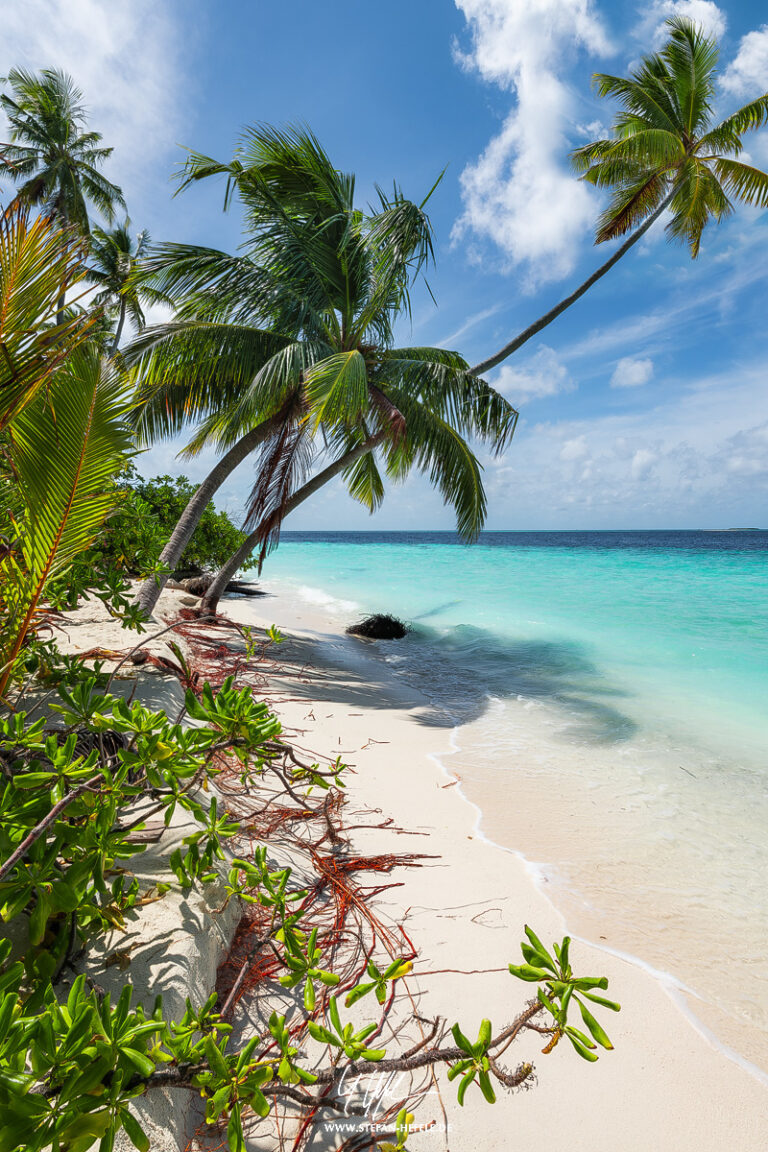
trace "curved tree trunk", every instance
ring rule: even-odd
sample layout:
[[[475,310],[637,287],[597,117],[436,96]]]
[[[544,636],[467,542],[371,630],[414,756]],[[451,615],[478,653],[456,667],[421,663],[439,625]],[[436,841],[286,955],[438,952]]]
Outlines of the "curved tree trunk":
[[[647,231],[661,215],[671,201],[675,193],[674,188],[657,209],[616,251],[613,255],[573,292],[532,324],[495,354],[469,369],[469,375],[480,376],[496,366],[515,352],[525,343],[548,325],[583,295],[618,262]]]
[[[285,419],[285,412],[282,410],[247,433],[221,458],[191,498],[175,527],[159,558],[169,572],[150,577],[141,584],[136,596],[136,602],[146,619],[150,616],[171,572],[175,569],[205,510],[217,490],[240,463],[264,441]]]
[[[114,337],[110,349],[109,357],[113,358],[119,349],[119,345],[126,317],[126,306],[125,299],[121,297],[119,317]]]
[[[346,468],[376,448],[385,438],[385,433],[380,433],[340,457],[310,480],[293,494],[286,503],[281,520]],[[204,612],[212,614],[216,612],[219,601],[231,579],[242,565],[261,542],[263,529],[258,525],[217,574],[201,601],[201,608]]]

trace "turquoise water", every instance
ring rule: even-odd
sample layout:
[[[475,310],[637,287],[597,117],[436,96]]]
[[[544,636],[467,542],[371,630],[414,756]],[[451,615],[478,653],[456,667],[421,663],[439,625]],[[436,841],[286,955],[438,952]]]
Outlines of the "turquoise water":
[[[445,656],[447,672],[452,660],[475,675],[469,700],[453,700],[460,718],[478,694],[521,694],[580,703],[585,724],[591,720],[594,737],[617,739],[631,735],[638,726],[663,728],[681,736],[693,734],[723,752],[735,743],[744,755],[759,755],[768,745],[768,533],[490,533],[479,545],[461,548],[450,534],[287,534],[263,573],[350,603],[347,615],[372,611],[392,612],[408,621]]]
[[[430,698],[421,722],[453,730],[457,750],[448,767],[482,809],[489,836],[535,861],[546,890],[565,912],[571,930],[633,955],[668,973],[697,994],[696,1009],[732,1047],[741,1048],[768,1070],[768,887],[768,533],[494,533],[467,549],[450,534],[287,534],[267,563],[263,577],[346,625],[371,612],[392,612],[413,625],[405,640],[376,645],[376,654]]]

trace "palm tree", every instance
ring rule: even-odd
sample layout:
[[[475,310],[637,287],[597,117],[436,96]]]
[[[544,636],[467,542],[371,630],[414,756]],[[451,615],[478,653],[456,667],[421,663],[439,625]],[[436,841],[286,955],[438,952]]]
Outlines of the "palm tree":
[[[670,212],[667,237],[687,244],[692,257],[698,256],[703,229],[713,220],[719,221],[734,212],[730,196],[744,203],[768,207],[768,174],[737,159],[743,149],[743,134],[768,122],[768,93],[747,104],[718,124],[713,124],[714,83],[719,55],[718,43],[689,20],[675,16],[667,21],[670,37],[659,53],[644,57],[628,78],[597,74],[594,79],[600,96],[617,98],[620,108],[613,125],[613,136],[581,147],[572,154],[574,166],[590,184],[612,190],[611,202],[598,221],[596,244],[630,234],[628,239],[585,282],[503,348],[474,367],[472,372],[483,373],[499,364],[559,316],[617,263],[642,237],[667,208]]]
[[[459,354],[432,348],[393,349],[393,324],[409,307],[409,287],[432,255],[431,229],[423,207],[405,199],[397,187],[367,214],[354,206],[354,177],[338,172],[311,132],[260,127],[248,131],[234,160],[227,165],[193,154],[186,165],[184,184],[222,173],[244,204],[248,229],[244,254],[238,256],[181,245],[163,246],[151,268],[153,285],[178,301],[175,321],[146,332],[126,354],[139,371],[138,430],[145,440],[171,435],[192,421],[200,422],[189,453],[211,443],[225,453],[189,505],[160,559],[172,569],[212,493],[239,462],[259,448],[260,466],[248,518],[261,525],[263,542],[274,540],[287,502],[310,470],[319,433],[345,471],[351,493],[373,509],[383,497],[384,481],[372,451],[380,446],[387,475],[399,479],[414,466],[426,471],[457,512],[458,530],[469,539],[479,531],[486,511],[479,464],[464,437],[475,434],[500,451],[512,436],[517,414],[503,397],[470,375]],[[154,579],[141,588],[139,603],[150,612],[161,588]]]
[[[59,70],[46,69],[37,74],[13,68],[7,78],[12,94],[0,93],[0,104],[10,124],[10,141],[0,144],[2,163],[17,184],[17,199],[26,204],[41,208],[45,214],[54,216],[62,227],[72,225],[85,235],[89,232],[88,201],[109,221],[113,220],[116,206],[125,206],[121,190],[102,175],[99,169],[113,149],[101,146],[101,134],[86,130],[86,112],[82,104],[82,94],[67,74]]]
[[[140,231],[134,240],[130,233],[130,220],[126,218],[124,223],[108,230],[96,226],[92,230],[90,245],[90,262],[85,274],[86,281],[97,287],[93,302],[96,306],[113,311],[115,326],[110,348],[111,357],[118,350],[126,318],[131,320],[136,330],[140,331],[145,325],[143,305],[167,301],[164,296],[142,281],[140,275],[141,261],[146,255],[150,240],[148,230]]]

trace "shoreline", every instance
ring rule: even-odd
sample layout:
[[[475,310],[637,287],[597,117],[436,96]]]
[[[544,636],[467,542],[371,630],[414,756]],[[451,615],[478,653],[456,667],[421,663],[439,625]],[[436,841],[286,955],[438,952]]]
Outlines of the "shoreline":
[[[623,1014],[608,1023],[617,1050],[604,1056],[585,1082],[580,1062],[561,1052],[557,1061],[538,1059],[543,1084],[521,1100],[537,1098],[548,1115],[553,1104],[551,1091],[570,1098],[569,1107],[583,1112],[583,1095],[597,1093],[602,1119],[579,1147],[608,1148],[606,1136],[624,1132],[623,1149],[721,1148],[728,1142],[742,1149],[762,1149],[768,1114],[768,1076],[721,1040],[694,1014],[678,981],[637,957],[575,936],[580,944],[581,964],[611,976],[611,994],[623,1003]],[[430,839],[451,871],[477,870],[478,857],[490,853],[472,892],[475,905],[492,903],[498,891],[496,873],[505,877],[514,907],[507,930],[503,964],[516,961],[524,921],[549,938],[564,933],[565,917],[537,877],[537,866],[517,849],[494,840],[484,832],[485,812],[447,766],[456,750],[456,729],[450,728],[442,748],[435,730],[422,731],[418,749],[433,768],[432,790],[444,798],[458,788],[461,799],[449,798],[446,816],[449,843],[441,826],[430,821]],[[360,697],[360,685],[368,671],[368,691],[392,690],[402,698],[410,695],[409,728],[400,730],[390,715],[386,735],[401,733],[401,742],[391,741],[389,754],[407,748],[416,756],[412,726],[426,700],[396,677],[385,662],[338,632],[338,622],[322,614],[322,607],[281,598],[278,585],[270,581],[270,596],[256,602],[230,599],[222,603],[224,612],[243,622],[257,623],[311,639],[332,663],[337,652],[346,671],[357,664],[354,715],[381,726],[381,711],[393,707],[376,700],[366,708]],[[486,992],[457,985],[451,999],[476,1003],[483,1015],[518,989],[510,988],[508,975],[504,983],[492,976]],[[639,1092],[644,1108],[653,1107],[665,1125],[651,1136],[638,1114],[637,1140],[629,1133],[626,1092]],[[301,698],[313,716],[319,705],[340,704],[317,686]],[[486,956],[486,944],[461,940],[462,950],[468,949],[466,967],[472,971]],[[338,717],[325,706],[321,724],[313,730],[313,747],[323,732],[330,736]],[[496,1125],[499,1108],[472,1109],[477,1123]],[[362,788],[363,798],[377,802],[391,815],[393,806],[381,794]],[[535,1106],[523,1124],[532,1121],[530,1139],[537,1135]],[[417,787],[412,772],[401,782],[405,791]],[[557,1120],[557,1132],[565,1138],[568,1130],[564,1115]],[[521,1120],[514,1103],[506,1122]],[[606,1086],[617,1107],[606,1109]],[[407,890],[415,885],[410,873],[403,880]],[[585,1116],[580,1114],[580,1128],[586,1138]],[[348,747],[347,722],[341,730]],[[425,781],[419,779],[417,792],[423,792]],[[509,1147],[491,1142],[482,1147]],[[359,775],[351,788],[358,793]],[[425,935],[433,938],[434,923]],[[410,826],[394,816],[402,828]],[[709,1142],[718,1130],[718,1142]]]
[[[464,791],[460,780],[457,785],[457,792],[476,814],[475,836],[499,851],[510,854],[519,861],[537,892],[545,898],[555,913],[562,917],[572,940],[629,964],[658,984],[665,992],[674,1006],[706,1043],[768,1088],[768,1073],[737,1050],[724,1042],[696,1012],[690,1003],[690,999],[703,1003],[699,994],[672,973],[656,967],[639,956],[580,935],[569,926],[564,911],[545,890],[547,879],[540,866],[519,849],[498,842],[483,832],[483,822],[487,816],[479,804]],[[446,776],[450,779],[450,773],[438,755],[430,755]],[[450,755],[463,749],[452,749]],[[462,730],[460,725],[454,732]]]
[[[457,658],[446,660],[428,637],[414,645],[398,641],[369,649],[370,659],[429,700],[432,724],[454,731],[449,771],[461,778],[463,795],[482,813],[482,833],[492,842],[527,859],[537,886],[566,918],[573,934],[635,960],[639,967],[663,976],[701,1029],[735,1057],[747,1061],[761,1078],[768,1073],[768,990],[763,959],[764,902],[759,890],[761,850],[750,869],[737,853],[742,843],[759,844],[764,803],[744,814],[739,791],[724,796],[718,756],[700,745],[643,732],[618,745],[581,733],[581,714],[551,698],[494,694],[471,686],[468,709],[463,702],[464,685],[457,681]],[[311,622],[321,632],[337,635],[361,607],[319,587],[280,577],[261,583],[278,604],[288,603],[290,616]],[[731,857],[710,850],[710,832],[719,837],[723,827]],[[735,904],[728,899],[729,886],[740,894]]]

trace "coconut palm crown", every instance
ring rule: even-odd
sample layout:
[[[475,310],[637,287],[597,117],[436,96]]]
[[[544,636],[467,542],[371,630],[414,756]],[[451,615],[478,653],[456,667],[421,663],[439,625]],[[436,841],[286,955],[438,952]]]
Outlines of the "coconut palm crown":
[[[6,78],[12,92],[0,94],[0,104],[9,122],[10,141],[0,144],[0,161],[17,184],[17,199],[55,217],[60,224],[75,225],[84,235],[89,232],[88,202],[108,221],[112,221],[117,206],[125,207],[121,189],[103,176],[99,169],[112,152],[112,148],[102,147],[100,133],[86,130],[87,115],[82,103],[82,94],[67,74],[59,70],[46,69],[37,74],[14,68]]]
[[[134,239],[130,230],[130,221],[127,217],[124,222],[110,229],[93,228],[91,234],[88,266],[85,271],[85,281],[95,287],[93,302],[95,306],[105,310],[115,328],[110,342],[112,355],[117,351],[126,319],[131,321],[136,331],[140,331],[145,325],[144,307],[149,304],[166,302],[162,294],[143,283],[140,274],[141,264],[148,250],[150,239],[147,229],[140,231]]]
[[[319,434],[332,453],[342,455],[365,443],[379,450],[384,473],[399,480],[415,466],[424,471],[456,510],[458,531],[469,540],[482,526],[486,507],[480,465],[466,438],[475,435],[500,452],[513,434],[517,413],[503,397],[468,372],[468,365],[457,353],[437,348],[395,348],[393,330],[397,318],[410,310],[409,288],[432,256],[432,232],[424,207],[405,198],[397,187],[389,194],[378,188],[378,204],[365,212],[354,206],[355,177],[337,171],[315,137],[306,129],[249,128],[233,161],[225,164],[192,153],[182,173],[183,186],[218,174],[226,178],[226,202],[236,193],[245,209],[246,241],[238,255],[181,245],[162,245],[146,265],[153,285],[177,302],[174,322],[148,330],[127,353],[138,374],[137,424],[144,441],[172,435],[193,423],[198,428],[187,450],[191,454],[211,443],[224,452],[271,419],[271,433],[261,444],[257,483],[251,498],[249,522],[279,520],[279,510],[310,468]],[[345,473],[350,492],[373,510],[384,496],[384,479],[372,451],[359,456]]]
[[[733,212],[732,198],[764,208],[768,206],[768,174],[738,159],[743,149],[743,134],[768,122],[768,93],[752,101],[717,124],[713,123],[715,79],[719,53],[717,41],[685,17],[668,19],[669,39],[660,52],[644,57],[628,78],[596,73],[594,79],[599,95],[615,97],[621,107],[613,123],[613,137],[591,143],[573,152],[573,163],[589,183],[612,190],[611,201],[599,220],[596,236],[597,243],[627,234],[665,205],[670,211],[667,235],[688,245],[692,256],[698,256],[703,230],[710,221],[719,221]]]

